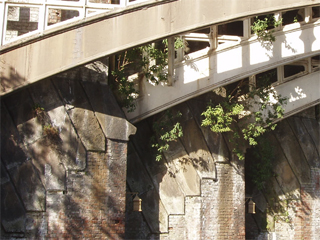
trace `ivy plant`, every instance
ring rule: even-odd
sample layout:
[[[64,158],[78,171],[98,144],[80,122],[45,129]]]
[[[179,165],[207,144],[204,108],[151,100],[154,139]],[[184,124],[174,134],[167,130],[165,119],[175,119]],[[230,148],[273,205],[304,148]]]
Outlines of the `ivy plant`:
[[[147,80],[157,84],[167,81],[168,75],[167,71],[168,59],[168,42],[166,39],[160,42],[149,44],[127,50],[117,55],[116,60],[116,67],[111,73],[113,77],[113,89],[121,105],[126,108],[128,112],[133,112],[136,107],[134,102],[139,93],[134,86],[134,82],[128,80],[128,75],[135,73],[139,73],[139,76],[145,76]],[[182,38],[178,37],[175,39],[174,46],[176,50],[185,46],[185,42]]]
[[[259,39],[263,41],[267,41],[271,43],[275,41],[275,36],[273,35],[274,31],[275,30],[269,28],[274,28],[279,26],[282,22],[282,19],[281,19],[277,21],[273,15],[268,15],[263,19],[259,19],[259,17],[257,16],[251,27],[252,30],[254,34],[256,34],[258,38]]]
[[[233,133],[233,137],[228,140],[233,143],[234,147],[232,151],[237,155],[240,160],[244,160],[244,153],[243,146],[248,145],[253,146],[258,145],[257,138],[263,135],[266,131],[275,129],[276,125],[274,121],[283,117],[284,111],[283,107],[286,103],[287,98],[277,95],[269,81],[272,73],[270,73],[259,79],[261,87],[257,88],[253,85],[250,86],[250,90],[246,93],[242,93],[243,84],[248,84],[243,80],[239,82],[235,89],[232,90],[225,98],[222,102],[216,105],[209,101],[207,108],[202,114],[204,118],[201,126],[210,127],[211,131],[219,133],[228,132]]]
[[[137,68],[136,61],[137,58],[141,57],[141,54],[138,49],[132,49],[122,53],[118,55],[116,59],[116,64],[117,62],[115,69],[111,73],[113,77],[113,83],[111,84],[121,106],[126,108],[128,112],[132,112],[136,109],[134,102],[135,99],[139,93],[134,86],[134,82],[128,80],[128,78],[130,71],[128,70]]]
[[[177,120],[183,115],[179,112],[178,111],[175,115],[169,110],[167,110],[158,120],[153,123],[153,127],[154,135],[151,140],[152,142],[152,147],[157,149],[156,161],[160,161],[162,158],[162,153],[167,150],[169,149],[169,143],[178,140],[178,138],[183,136],[183,132],[182,127],[179,121]]]
[[[268,181],[274,174],[272,168],[272,164],[275,158],[274,148],[270,142],[266,138],[260,137],[257,140],[258,144],[252,148],[251,152],[250,157],[253,158],[250,162],[249,168],[250,176],[252,179],[253,184],[260,190],[262,190],[265,186],[266,181]]]

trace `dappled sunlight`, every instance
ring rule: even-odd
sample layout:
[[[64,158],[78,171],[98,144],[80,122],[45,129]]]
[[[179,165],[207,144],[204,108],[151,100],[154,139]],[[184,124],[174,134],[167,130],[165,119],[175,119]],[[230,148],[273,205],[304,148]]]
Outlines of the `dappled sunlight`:
[[[289,102],[293,102],[298,100],[301,99],[306,98],[307,96],[299,86],[295,87],[295,96],[291,93],[290,92],[290,96],[288,100]]]
[[[265,47],[261,48],[261,42],[257,41],[258,42],[251,43],[249,46],[250,61],[250,65],[253,65],[265,62],[268,62],[274,55],[273,51],[274,47],[272,44],[267,48]]]
[[[206,77],[209,77],[209,60],[206,56],[206,58],[191,62],[193,61],[190,60],[186,61],[186,63],[183,68],[184,75],[183,79],[183,83],[185,84],[193,82]]]
[[[295,24],[289,24],[285,26],[285,30],[275,30],[275,42],[265,42],[258,40],[255,36],[247,39],[241,37],[241,41],[231,46],[224,44],[216,46],[218,48],[203,49],[184,56],[182,62],[177,61],[182,58],[177,57],[175,64],[175,75],[172,87],[162,86],[153,86],[142,81],[140,82],[141,86],[140,98],[137,99],[137,111],[130,113],[126,113],[127,117],[133,121],[147,117],[153,114],[154,111],[158,112],[183,101],[221,86],[229,84],[248,76],[255,76],[270,69],[274,69],[278,72],[275,77],[275,91],[291,100],[289,103],[299,102],[300,107],[309,101],[314,101],[317,94],[313,89],[312,100],[308,98],[309,87],[311,83],[306,85],[306,75],[313,74],[313,66],[311,73],[308,66],[310,60],[307,59],[312,54],[316,55],[320,45],[316,37],[320,35],[320,25],[311,23],[305,25]],[[288,89],[295,89],[290,82],[297,79],[304,79],[301,85],[301,80],[296,83],[300,88],[305,90],[304,95],[300,92],[295,91],[288,92]],[[294,72],[298,70],[291,70],[297,65],[304,70]],[[291,107],[287,107],[288,111],[292,111],[297,105]],[[209,39],[212,48],[214,45],[214,41]],[[311,81],[315,82],[313,76]],[[299,56],[299,60],[295,59]]]
[[[305,53],[305,44],[299,37],[301,36],[302,32],[301,30],[297,30],[293,32],[291,32],[286,34],[286,39],[281,45],[281,57],[288,57],[293,56],[297,54],[301,54]]]
[[[320,50],[320,38],[318,37],[318,38],[316,37],[312,43],[311,44],[311,49],[312,51],[316,51]],[[313,30],[313,35],[315,36],[319,36],[320,36],[320,27],[315,27]],[[320,24],[320,21],[318,21],[318,24]]]

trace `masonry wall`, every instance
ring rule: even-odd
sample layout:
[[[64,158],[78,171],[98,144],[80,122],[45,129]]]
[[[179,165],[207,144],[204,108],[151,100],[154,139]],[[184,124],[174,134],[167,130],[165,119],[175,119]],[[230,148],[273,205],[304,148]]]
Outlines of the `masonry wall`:
[[[210,130],[201,126],[201,114],[209,100],[218,101],[220,96],[211,93],[192,99],[169,110],[175,115],[178,111],[183,114],[179,121],[183,128],[183,137],[179,138],[176,142],[172,142],[168,150],[164,152],[163,159],[159,162],[155,161],[155,149],[151,147],[150,139],[153,135],[152,126],[155,121],[163,118],[163,113],[158,114],[137,124],[137,132],[129,146],[127,180],[128,188],[132,191],[138,191],[142,200],[142,213],[133,213],[127,205],[126,238],[131,239],[245,239],[245,205],[244,162],[238,160],[230,154],[232,147],[225,136],[211,132]]]
[[[90,65],[86,68],[77,72],[63,74],[54,78],[45,80],[1,99],[1,238],[51,239],[78,238],[120,239],[124,237],[125,225],[126,176],[127,144],[130,134],[134,134],[135,128],[125,120],[123,115],[107,85],[103,84],[103,75],[100,81],[91,81]],[[98,63],[103,66],[102,62]]]
[[[137,124],[137,132],[129,146],[127,181],[128,191],[138,191],[142,200],[142,213],[131,212],[130,200],[128,198],[126,238],[131,239],[274,239],[320,239],[319,222],[319,188],[320,160],[319,156],[320,138],[319,105],[280,122],[276,130],[264,137],[271,143],[275,157],[272,161],[272,176],[263,185],[262,189],[246,183],[251,176],[246,176],[245,168],[250,168],[250,160],[239,161],[231,154],[232,146],[229,141],[229,135],[212,133],[209,129],[201,127],[201,114],[209,100],[213,102],[219,102],[219,97],[211,92],[188,101],[170,109],[173,114],[180,110],[183,117],[179,120],[183,128],[184,134],[179,140],[171,144],[168,150],[164,152],[163,158],[159,163],[155,159],[156,151],[151,146],[150,138],[154,135],[152,128],[154,122],[162,118],[164,113],[160,113]],[[252,197],[256,205],[256,214],[247,213],[248,197]]]

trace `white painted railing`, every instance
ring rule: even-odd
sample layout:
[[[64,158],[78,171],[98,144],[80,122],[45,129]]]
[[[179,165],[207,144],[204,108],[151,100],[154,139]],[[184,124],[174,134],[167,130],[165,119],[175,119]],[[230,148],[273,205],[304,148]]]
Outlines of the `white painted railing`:
[[[248,39],[230,36],[219,36],[215,33],[206,35],[204,34],[198,36],[190,34],[182,36],[190,41],[204,42],[207,35],[207,42],[213,42],[210,36],[218,36],[214,39],[219,42],[220,40],[226,42],[221,44],[214,49],[209,49],[215,44],[210,44],[210,47],[197,51],[182,57],[178,55],[175,63],[174,70],[173,84],[169,87],[164,84],[155,86],[146,81],[137,81],[137,87],[140,91],[139,96],[136,100],[137,108],[134,112],[126,113],[129,120],[135,122],[157,113],[189,99],[219,87],[230,84],[243,79],[248,78],[256,82],[256,76],[270,70],[274,70],[276,79],[274,83],[275,87],[280,88],[279,93],[290,98],[291,104],[286,113],[290,114],[295,111],[296,107],[300,108],[312,102],[319,102],[319,80],[320,58],[320,46],[319,42],[320,32],[320,17],[311,19],[313,21],[305,21],[298,24],[294,23],[288,24],[283,27],[274,33],[276,37],[276,41],[269,45],[264,45],[253,35]],[[303,89],[308,98],[307,100],[300,94],[298,86],[294,86],[298,81],[300,86],[304,80],[309,79],[309,75],[312,75],[314,87],[308,88],[304,85]],[[290,92],[283,86],[290,86]]]
[[[0,46],[11,42],[51,28],[55,27],[96,14],[110,11],[117,8],[122,8],[147,1],[149,0],[68,0],[64,1],[56,0],[0,0]]]

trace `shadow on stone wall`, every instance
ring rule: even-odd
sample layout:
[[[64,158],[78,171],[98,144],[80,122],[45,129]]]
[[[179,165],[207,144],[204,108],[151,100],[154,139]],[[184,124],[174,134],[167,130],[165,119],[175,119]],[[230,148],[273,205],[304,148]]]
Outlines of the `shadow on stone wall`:
[[[226,134],[216,134],[205,128],[201,127],[201,114],[204,110],[208,101],[219,102],[219,97],[213,93],[208,93],[171,108],[172,113],[182,112],[181,124],[184,130],[184,136],[171,143],[169,149],[163,153],[163,159],[159,162],[155,161],[156,151],[151,146],[151,138],[154,134],[152,126],[154,122],[161,118],[163,113],[157,114],[136,124],[137,130],[136,135],[131,137],[128,154],[127,191],[138,191],[142,200],[142,212],[132,212],[132,198],[127,196],[126,217],[126,239],[152,239],[156,238],[173,239],[198,239],[238,233],[244,238],[246,225],[246,239],[261,239],[273,236],[288,239],[306,235],[310,239],[317,239],[318,227],[316,223],[319,219],[316,214],[319,210],[319,179],[320,174],[319,167],[319,121],[314,107],[302,113],[281,121],[275,131],[264,136],[267,141],[271,143],[274,148],[274,158],[271,163],[272,173],[271,178],[263,184],[260,191],[252,183],[249,172],[244,172],[244,161],[238,161],[230,154],[233,147],[228,140],[230,136]],[[244,197],[252,197],[256,205],[256,214],[248,214]],[[252,149],[247,149],[247,164],[255,160],[249,156]]]
[[[266,237],[271,233],[281,238],[290,239],[304,238],[309,239],[317,239],[319,236],[319,227],[316,223],[319,218],[317,214],[319,210],[320,192],[319,185],[320,167],[320,157],[319,153],[320,141],[319,128],[320,130],[319,111],[319,105],[306,110],[300,113],[281,121],[277,127],[276,131],[269,134],[264,138],[270,143],[274,155],[270,162],[272,167],[271,172],[271,176],[258,188],[253,182],[254,178],[250,171],[253,164],[257,164],[262,168],[264,163],[249,154],[246,159],[246,195],[251,196],[257,207],[256,214],[246,214],[246,233],[247,239],[255,239]]]
[[[125,186],[127,147],[128,136],[135,133],[135,128],[125,120],[123,115],[107,85],[100,82],[83,82],[78,74],[70,73],[73,77],[66,74],[53,78],[44,80],[15,92],[1,99],[1,238],[24,237],[32,239],[39,238],[77,238],[81,237],[117,239],[123,237],[124,233],[125,205]],[[87,70],[87,81],[92,74],[98,74]]]
[[[171,142],[168,150],[164,152],[162,160],[158,162],[156,160],[157,150],[151,147],[151,139],[154,134],[153,123],[163,117],[164,112],[155,115],[136,124],[137,132],[131,139],[129,146],[128,157],[127,184],[128,191],[136,191],[140,193],[139,197],[142,199],[142,212],[132,212],[132,199],[127,200],[126,219],[126,239],[152,239],[157,238],[180,239],[187,239],[211,238],[219,233],[231,234],[235,233],[244,235],[244,214],[241,218],[241,213],[244,209],[244,180],[243,163],[231,158],[230,147],[222,134],[214,133],[208,129],[201,127],[201,114],[205,109],[209,100],[218,102],[220,97],[211,92],[178,105],[170,109],[173,115],[178,112],[182,112],[182,117],[178,120],[182,126],[184,135],[175,142]],[[230,222],[237,218],[238,222],[231,227],[227,224],[222,225],[218,222]],[[239,209],[234,212],[234,207]]]

